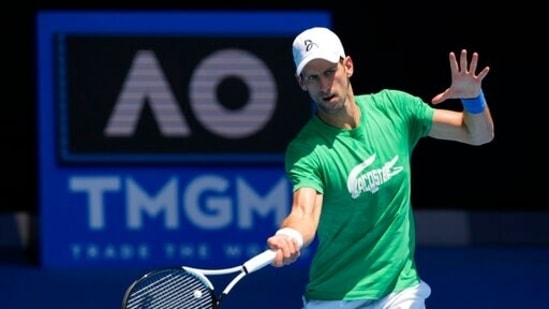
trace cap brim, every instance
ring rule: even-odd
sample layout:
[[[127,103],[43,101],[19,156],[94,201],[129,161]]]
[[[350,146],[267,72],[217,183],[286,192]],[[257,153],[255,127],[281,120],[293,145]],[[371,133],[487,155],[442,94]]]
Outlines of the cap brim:
[[[340,55],[333,53],[315,53],[313,54],[312,54],[307,57],[303,58],[299,64],[296,69],[296,75],[300,75],[304,67],[311,61],[317,59],[322,59],[332,63],[338,63],[341,57]]]

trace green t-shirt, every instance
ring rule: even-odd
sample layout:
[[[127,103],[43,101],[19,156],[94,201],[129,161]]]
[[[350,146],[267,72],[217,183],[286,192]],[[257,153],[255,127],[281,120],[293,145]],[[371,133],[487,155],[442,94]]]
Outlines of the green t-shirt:
[[[379,299],[391,293],[419,283],[414,260],[415,236],[414,220],[411,205],[411,154],[419,139],[426,136],[431,126],[434,109],[419,98],[401,91],[383,90],[378,93],[356,96],[355,100],[362,114],[359,127],[350,130],[338,129],[326,124],[317,116],[313,116],[288,146],[285,161],[287,174],[295,190],[304,187],[311,187],[323,194],[324,201],[317,234],[318,244],[311,266],[305,296],[310,299],[331,300]]]

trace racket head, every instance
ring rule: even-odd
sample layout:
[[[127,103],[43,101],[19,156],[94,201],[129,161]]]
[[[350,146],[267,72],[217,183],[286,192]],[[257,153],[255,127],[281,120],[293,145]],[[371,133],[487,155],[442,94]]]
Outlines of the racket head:
[[[133,282],[127,289],[124,295],[122,305],[122,309],[149,309],[160,308],[183,309],[211,309],[216,308],[216,299],[212,283],[202,273],[175,267],[173,268],[165,268],[151,271]]]

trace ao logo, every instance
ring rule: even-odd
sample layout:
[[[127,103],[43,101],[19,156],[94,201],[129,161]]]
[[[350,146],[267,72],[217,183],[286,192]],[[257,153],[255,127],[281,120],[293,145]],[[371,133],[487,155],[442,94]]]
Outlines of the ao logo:
[[[219,136],[232,139],[243,138],[252,135],[262,129],[271,118],[275,110],[277,99],[276,83],[268,67],[256,56],[246,51],[237,49],[224,49],[211,54],[200,63],[193,72],[189,86],[189,103],[198,121],[209,131]],[[134,135],[140,115],[147,98],[155,120],[158,124],[161,134],[168,137],[189,137],[192,133],[190,129],[166,78],[153,52],[148,50],[142,50],[137,52],[113,111],[109,118],[104,134],[109,137],[125,137]],[[249,89],[249,99],[243,107],[237,110],[228,109],[219,102],[216,90],[220,83],[227,77],[240,78]]]

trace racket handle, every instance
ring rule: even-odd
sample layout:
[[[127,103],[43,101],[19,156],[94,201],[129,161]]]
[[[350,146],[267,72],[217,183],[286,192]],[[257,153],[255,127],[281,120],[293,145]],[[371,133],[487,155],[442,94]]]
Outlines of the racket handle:
[[[263,252],[253,257],[244,263],[243,266],[247,273],[251,273],[264,267],[267,265],[271,264],[274,259],[276,255],[276,251],[274,250],[268,249]]]

